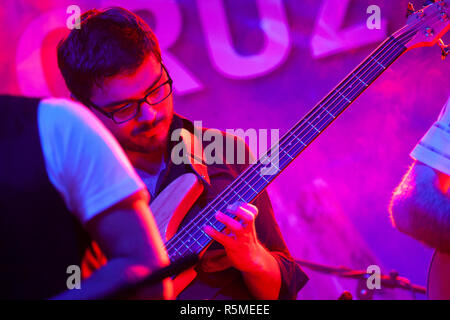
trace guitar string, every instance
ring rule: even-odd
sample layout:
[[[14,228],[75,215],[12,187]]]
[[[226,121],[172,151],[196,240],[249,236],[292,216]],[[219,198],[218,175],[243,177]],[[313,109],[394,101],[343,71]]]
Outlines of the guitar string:
[[[253,170],[249,172],[245,178],[240,177],[239,180],[240,184],[236,184],[236,188],[243,188],[246,183],[248,190],[243,193],[238,191],[234,192],[237,196],[230,195],[231,192],[222,197],[220,196],[217,197],[218,201],[222,202],[222,206],[232,203],[236,200],[242,200],[245,202],[251,202],[245,200],[249,194],[250,191],[250,196],[254,196],[260,193],[261,186],[258,184],[263,180],[268,180],[261,177],[257,177],[258,173],[256,171],[256,178],[255,176],[255,171],[260,168],[262,169],[260,164],[258,163]],[[311,139],[308,134],[309,134],[313,131],[312,127],[319,131],[322,131],[324,127],[323,123],[325,120],[325,124],[327,124],[326,118],[322,117],[325,112],[322,111],[321,115],[315,117],[314,121],[310,121],[312,117],[306,119],[310,119],[302,124],[309,123],[310,125],[306,127],[310,130],[300,138],[294,134],[299,130],[294,130],[294,133],[289,135],[287,138],[293,137],[300,142],[292,144],[291,141],[291,145],[283,146],[278,149],[281,155],[279,161],[280,165],[277,163],[276,165],[280,167],[285,167],[283,163],[286,161],[289,154],[292,154],[292,151],[296,149],[301,143],[304,147],[309,144]],[[206,214],[206,221],[202,221],[205,223],[210,222],[212,227],[220,230],[224,227],[222,224],[218,224],[221,226],[217,226],[217,223],[211,223],[211,220],[207,217],[210,215]],[[180,240],[189,251],[192,251],[191,248],[187,247],[186,243],[190,243],[185,236],[186,244],[181,238]],[[196,230],[192,235],[192,238],[197,239],[198,237],[197,235],[199,231],[204,232],[200,230]],[[216,205],[212,204],[210,207],[210,211],[217,211]],[[328,107],[326,111],[335,114],[335,110],[330,110],[332,109]],[[333,107],[339,110],[342,106],[336,105]],[[205,235],[206,240],[209,242],[210,239]],[[274,179],[274,177],[269,177],[269,181]],[[349,95],[345,91],[342,95]],[[354,88],[359,92],[360,88]],[[342,91],[343,90],[335,89],[338,91]],[[366,77],[362,77],[367,81]],[[349,99],[353,100],[353,96]],[[202,237],[202,233],[200,233],[200,237]],[[327,105],[322,103],[321,103],[321,105]],[[200,245],[199,249],[203,247]],[[317,111],[313,114],[316,115]],[[279,170],[275,165],[274,167]],[[256,179],[256,182],[252,181]],[[250,181],[248,180],[250,176]],[[378,70],[375,71],[378,73]],[[304,131],[304,126],[303,129],[302,131]],[[282,141],[284,142],[284,138]],[[263,162],[262,160],[259,162]],[[251,189],[253,192],[252,194]],[[353,81],[356,82],[356,80]],[[273,152],[270,153],[273,154]]]
[[[338,86],[330,92],[326,98],[321,101],[324,101],[320,103],[313,108],[308,115],[305,116],[302,121],[301,121],[293,127],[298,127],[294,130],[290,130],[287,135],[286,135],[279,140],[279,142],[286,138],[287,138],[288,135],[297,135],[297,136],[304,132],[304,128],[298,126],[303,125],[305,125],[306,129],[310,129],[308,133],[312,131],[311,127],[310,125],[306,125],[305,122],[307,122],[306,118],[307,118],[311,119],[317,112],[319,110],[318,106],[322,107],[321,108],[328,103],[330,101],[326,102],[326,101],[332,99],[330,98],[336,97],[336,95],[335,91],[339,91],[336,89],[343,86],[348,86],[350,81],[349,80],[350,77],[352,81],[351,80],[350,88],[355,82],[358,83],[354,78],[355,77],[351,77],[352,75],[356,76],[357,75],[363,71],[366,71],[362,74],[366,74],[368,70],[367,69],[368,68],[372,68],[372,66],[377,64],[379,62],[371,62],[362,68],[364,64],[370,58],[368,58],[352,71]],[[395,38],[391,37],[389,38],[380,45],[374,52],[381,49],[385,50],[390,48],[390,45],[387,49],[382,47],[390,43],[395,45],[395,41],[399,40]],[[329,113],[328,110],[321,110],[321,114],[320,115],[315,117],[316,120],[318,118],[325,113]],[[246,172],[245,172],[239,176],[238,179],[245,178]],[[265,157],[269,157],[268,156],[267,152],[264,156],[259,159],[259,162]],[[299,129],[303,130],[298,134],[294,134],[294,132],[299,130]],[[359,71],[355,73],[354,71],[359,69],[366,69],[367,70],[360,70]],[[374,58],[379,56],[377,55],[375,56],[371,55],[370,56],[368,56]],[[398,57],[395,57],[391,63],[395,61]],[[407,48],[402,47],[401,50],[405,50]],[[255,166],[252,166],[251,169],[255,169]],[[278,145],[282,145],[285,141],[284,141]],[[347,93],[348,89],[348,87],[345,92],[343,93]],[[333,103],[337,100],[335,99],[334,99],[332,103]],[[260,163],[257,163],[254,165],[260,165]],[[320,119],[319,122],[320,123],[323,119]],[[399,52],[394,53],[398,55]],[[339,97],[341,95],[340,91],[339,93]],[[373,73],[371,71],[370,75]],[[361,77],[361,74],[358,75]],[[273,148],[270,150],[271,152]],[[388,57],[391,58],[392,56]],[[353,102],[352,100],[350,103]],[[330,94],[333,93],[333,95]]]
[[[391,44],[395,44],[394,42],[395,38],[391,37],[383,43],[381,46],[385,45],[389,43],[389,49],[391,45]],[[344,80],[341,84],[337,86],[338,88],[343,85],[349,81]],[[180,239],[183,244],[191,251],[191,248],[187,247],[185,243]],[[364,68],[368,68],[371,64],[370,62],[368,65],[363,68],[364,71]],[[207,238],[209,242],[210,238],[210,237],[205,234],[205,235]],[[403,51],[407,48],[401,48],[401,50],[399,51]],[[378,56],[380,52],[374,57],[380,58]],[[201,248],[203,244],[198,243],[201,245],[199,249],[201,249]],[[212,209],[215,209],[215,207],[213,204]],[[212,222],[208,219],[207,218],[208,222]],[[355,73],[357,74],[361,72],[362,71]],[[354,70],[358,70],[358,66],[357,68]],[[202,232],[201,230],[202,234],[204,234],[203,230]],[[242,176],[238,178],[238,179],[243,177]],[[386,50],[386,48],[382,49],[385,50]],[[365,74],[367,71],[363,73]],[[374,54],[370,55],[373,56],[373,55]],[[364,64],[365,63],[361,64],[364,65]],[[383,61],[384,63],[384,58]],[[376,49],[375,51],[377,51]],[[353,74],[355,74],[354,72]],[[354,80],[353,82],[355,82]],[[182,252],[181,254],[183,254]],[[382,53],[382,50],[381,51]],[[367,62],[367,59],[366,60]],[[361,74],[360,75],[361,77]],[[367,82],[367,79],[366,80]],[[325,100],[326,102],[326,99]]]
[[[402,29],[406,29],[408,27],[403,27],[405,28],[400,29],[389,38],[380,45],[374,52],[381,49],[382,47],[391,41],[393,42],[390,43],[395,45],[395,42],[399,42],[398,39],[402,38],[400,37],[405,37],[412,36],[413,33],[417,31],[417,30],[406,32]],[[349,81],[347,80],[350,78],[353,80],[355,79],[350,77],[355,74],[356,76],[355,72],[352,71],[348,76],[348,77],[341,82],[332,92],[336,91],[336,89],[340,86],[347,85],[349,85],[344,83]],[[367,59],[357,67],[353,71],[360,69],[368,59]],[[243,173],[236,179],[240,179],[245,178],[246,172]],[[363,68],[367,68],[370,65],[374,65],[379,62],[377,61],[375,62],[369,63],[368,65]],[[401,33],[402,30],[405,33],[404,34],[395,38],[396,33]],[[317,113],[317,106],[313,108],[310,113],[314,111]],[[392,64],[398,57],[399,56],[395,57],[394,58],[392,62],[389,63]],[[296,125],[293,127],[298,127],[301,123],[301,121]],[[330,97],[328,96],[322,101],[326,101]],[[264,157],[260,158],[259,162],[265,157],[267,157],[267,153]],[[406,50],[406,48],[402,46],[401,50]],[[306,125],[307,129],[311,129],[311,127]],[[368,58],[372,57],[373,59],[373,54],[371,54]],[[303,120],[307,118],[309,114],[303,118]],[[359,83],[356,81],[352,81],[351,85],[355,82]],[[320,103],[319,106],[320,106],[326,103]],[[291,134],[293,130],[290,130],[289,134]],[[286,136],[279,140],[279,141],[283,140]],[[252,169],[256,168],[253,165],[251,169]],[[375,77],[377,77],[383,73],[381,72],[380,74]],[[415,24],[419,24],[423,22],[419,22]],[[375,81],[376,79],[376,78],[372,80],[370,81]],[[367,69],[364,73],[365,74],[367,73]],[[301,128],[298,128],[294,131],[296,131]],[[260,163],[255,164],[259,166]],[[316,119],[320,117],[318,116],[317,115]],[[408,33],[412,33],[409,36]],[[387,48],[383,48],[384,51]],[[325,110],[326,114],[328,110]],[[351,100],[350,104],[353,102]],[[347,88],[345,92],[347,92]],[[322,110],[322,114],[324,113]],[[320,122],[322,119],[318,121]],[[408,41],[411,39],[406,40]],[[357,72],[361,72],[361,69],[360,71]],[[335,101],[336,99],[332,100]],[[404,44],[399,44],[402,45]]]
[[[382,47],[389,43],[390,43],[388,49],[391,47],[391,44],[396,44],[394,43],[396,39],[391,36],[391,37],[384,42],[380,47]],[[410,31],[401,36],[404,37],[405,37],[409,34],[407,33],[413,33],[417,31],[415,29],[414,31]],[[385,47],[383,50],[380,50],[377,55],[374,56],[379,59],[378,55],[385,50],[387,49]],[[345,85],[345,82],[349,82],[345,80],[341,83],[341,84],[336,87],[338,88],[341,86]],[[211,238],[205,234],[202,230],[200,230],[202,234],[203,234],[208,238],[206,239],[211,240]],[[364,66],[363,71],[366,67],[367,68],[373,63],[370,63],[366,66]],[[216,209],[214,204],[213,203],[210,209]],[[356,68],[355,70],[359,70],[357,69],[360,68],[365,64],[363,62],[361,66]],[[369,58],[373,56],[373,52],[365,61],[366,62]],[[242,175],[236,180],[242,179],[244,175]],[[402,47],[400,51],[404,50],[407,48]],[[361,75],[361,71],[360,71],[356,73],[357,74],[359,73],[360,77]],[[380,49],[381,48],[379,48],[375,50],[375,52]],[[208,222],[212,222],[208,219],[207,218]],[[191,249],[185,245],[189,250]],[[392,57],[393,56],[388,56],[388,58]],[[183,244],[185,243],[180,239]],[[169,246],[168,245],[168,250],[170,250]],[[365,74],[367,71],[367,70],[363,73]],[[383,61],[384,63],[384,59],[383,57]],[[328,99],[324,99],[325,101]],[[338,104],[338,108],[340,107]],[[205,244],[201,244],[201,246],[203,245]],[[385,53],[382,54],[385,55]],[[322,103],[325,104],[327,103]],[[251,174],[250,171],[249,173]],[[209,208],[204,208],[207,209]],[[354,80],[353,82],[355,82]],[[296,129],[295,131],[297,131]],[[201,249],[200,247],[199,249]],[[366,80],[367,82],[367,79]],[[323,112],[322,113],[323,115]],[[219,196],[220,198],[220,195]]]
[[[191,248],[187,247],[186,243],[181,239],[180,240],[186,247],[190,252],[191,250]],[[384,44],[388,43],[392,44],[393,41],[394,40],[390,39],[386,41],[385,42]],[[209,242],[210,238],[210,237],[205,234],[206,237]],[[213,205],[212,204],[211,209],[215,209],[215,205]],[[198,231],[197,230],[194,234],[194,236],[197,234]],[[206,220],[209,222],[212,222],[207,218]],[[201,230],[201,235],[204,234],[203,230],[202,232]],[[223,201],[227,204],[229,203],[227,201]],[[203,244],[198,243],[201,245],[200,248],[202,247]],[[168,245],[168,250],[170,250],[170,248]],[[182,254],[184,254],[184,252],[179,253]],[[242,177],[240,177],[237,179],[241,178],[242,180]],[[365,62],[367,63],[367,59]],[[261,180],[259,179],[260,180],[256,182],[258,182]],[[216,198],[220,198],[220,195],[219,197]],[[339,87],[339,86],[340,85],[336,86]],[[311,129],[311,127],[308,128]],[[324,113],[323,111],[322,114]],[[317,116],[316,119],[318,118]],[[298,130],[293,130],[296,131]],[[253,179],[250,181],[251,182]],[[186,230],[181,230],[184,231]],[[322,102],[321,104],[323,104]],[[283,140],[282,138],[281,140]],[[188,231],[190,231],[189,229]],[[186,242],[188,242],[187,240]],[[345,84],[345,81],[344,82]],[[326,99],[325,100],[326,102]],[[317,114],[317,111],[316,112]],[[310,131],[311,133],[311,130]],[[220,199],[219,200],[220,202]],[[191,229],[192,231],[192,228]]]
[[[356,81],[357,85],[358,84],[356,91],[356,95],[355,95],[350,98],[354,99],[360,94],[364,92],[364,90],[358,93],[358,89],[359,90],[361,86],[360,82],[362,82],[360,76],[361,77],[365,77],[360,74],[364,69],[366,69],[363,74],[364,76],[367,72],[368,67],[370,72],[368,77],[371,77],[373,73],[373,68],[371,71],[372,66],[376,64],[376,63],[381,65],[378,60],[375,59],[376,56],[379,60],[378,56],[379,54],[378,52],[375,56],[372,54],[368,56],[370,57],[366,59],[366,61],[371,58],[376,61],[368,64],[364,67],[364,62],[362,63],[351,72],[346,79],[339,84],[336,88],[331,91],[334,92],[338,91],[337,92],[339,96],[343,97],[345,99],[349,102],[347,107],[345,103],[342,99],[341,102],[344,102],[344,108],[342,108],[340,112],[336,114],[336,117],[333,116],[333,120],[327,123],[325,123],[325,127],[332,123],[335,118],[349,106],[351,106],[349,105],[355,101],[356,100],[347,100],[347,98],[343,93],[339,92],[339,88],[345,87],[347,86],[348,87],[344,92],[346,95],[349,88],[354,88],[352,87]],[[407,42],[411,40],[412,36],[418,31],[416,30],[409,31],[400,36],[396,38],[394,36],[395,34],[389,38],[375,50],[375,52],[379,50],[381,51],[385,50],[390,49],[391,45],[391,44],[400,46],[402,47],[396,49],[396,52],[387,57],[387,60],[391,59],[391,61],[386,61],[389,63],[385,66],[382,66],[384,70],[380,70],[379,74],[375,74],[372,79],[371,79],[367,82],[374,82],[391,64],[397,60],[400,55],[403,54],[406,49],[405,45],[406,45]],[[321,116],[325,113],[330,114],[329,109],[325,110],[323,106],[330,102],[321,102],[315,107],[313,109],[310,113],[312,113],[312,111],[315,111],[313,115],[309,117],[309,121],[314,115],[315,114],[317,114],[318,107],[320,107],[320,109],[324,109],[324,111],[321,111],[321,115],[315,116],[314,120],[319,119],[316,124],[317,126],[317,124],[321,125],[321,122],[326,118],[321,118]],[[301,121],[294,127],[298,127],[295,130],[290,130],[287,135],[286,135],[279,141],[286,139],[289,135],[294,136],[297,140],[297,138],[304,130],[299,134],[293,133],[296,131],[301,128],[297,126],[302,125]],[[287,147],[285,148],[277,148],[288,154],[288,156],[291,160],[287,162],[293,161],[292,157],[290,157],[289,152],[286,152],[285,149],[289,149]],[[305,125],[305,123],[302,124],[307,127],[305,128],[311,129],[306,133],[308,134],[312,131],[311,126],[313,125],[309,122],[310,126]],[[346,83],[350,77],[352,81],[351,80],[350,87],[348,83]],[[289,150],[291,151],[299,144],[297,143]],[[391,42],[387,48],[383,48],[387,43]],[[343,106],[339,104],[338,104],[337,105],[339,109]],[[287,141],[283,141],[280,145],[284,144],[285,142],[289,141],[288,139]],[[272,147],[270,151],[271,156],[273,152]],[[329,100],[328,96],[323,101]],[[292,142],[288,142],[288,146],[290,146]],[[363,82],[366,87],[368,87],[368,85],[367,84]],[[352,90],[354,91],[353,92],[349,93],[353,95],[355,90]],[[244,175],[240,175],[242,176],[237,178],[243,178]],[[353,78],[357,77],[358,81],[357,81]],[[335,99],[331,102],[333,103],[337,100]],[[265,157],[269,156],[266,153]],[[383,63],[385,62],[383,57]],[[260,163],[256,164],[260,166]],[[255,166],[250,169],[254,169]],[[402,38],[404,39],[400,40],[398,40]],[[308,117],[307,115],[304,119]],[[335,98],[336,94],[334,93]],[[380,49],[382,48],[384,49],[382,50]],[[359,75],[360,77],[358,77],[358,73]],[[264,158],[263,156],[261,159]],[[424,22],[421,23],[424,24]],[[397,50],[400,49],[400,51]],[[274,146],[277,147],[277,145]],[[410,37],[409,39],[407,38]],[[405,43],[400,43],[403,42]],[[361,69],[363,70],[358,70]],[[375,73],[377,72],[376,70]],[[302,149],[304,148],[299,148]]]
[[[392,43],[392,38],[390,38],[384,42],[381,46],[385,45],[389,43]],[[216,206],[212,205],[212,208],[215,209],[215,207]],[[345,83],[346,81],[342,82]],[[208,222],[210,222],[209,220]],[[375,49],[375,51],[376,51],[376,50]],[[377,57],[378,57],[378,56],[377,55]],[[367,60],[367,59],[366,58],[366,60]],[[370,63],[369,64],[370,66]],[[366,67],[367,67],[367,66],[366,65]],[[360,76],[361,76],[361,75],[360,74]],[[348,82],[349,81],[347,81],[347,82]],[[342,83],[341,84],[342,86]],[[338,87],[339,87],[339,86],[338,85]],[[325,99],[325,101],[326,101],[326,100]],[[309,128],[310,130],[310,127]],[[252,178],[252,180],[253,180],[253,179]]]
[[[373,56],[373,53],[358,67],[352,71],[357,71],[359,72],[351,72],[348,77],[348,78],[340,83],[336,88],[337,88],[348,85],[348,82],[346,85],[345,83],[350,81],[348,80],[347,79],[350,78],[352,78],[352,83],[352,84],[359,81],[356,81],[352,75],[358,76],[359,74],[360,78],[357,80],[359,80],[362,78],[364,78],[364,76],[361,76],[361,72],[365,70],[364,74],[368,73],[367,72],[367,68],[371,68],[372,66],[370,65],[376,65],[376,62],[373,62],[369,63],[365,66],[364,67],[364,62],[368,63],[367,62],[368,59],[369,61],[371,57],[374,58],[380,59],[379,56],[379,54],[383,52],[383,55],[385,56],[385,52],[382,51],[385,50],[390,49],[391,45],[394,44],[394,47],[396,43],[394,42],[400,42],[399,39],[403,37],[408,37],[409,35],[408,36],[409,33],[414,34],[412,33],[417,32],[417,30],[413,30],[407,32],[398,38],[395,38],[394,36],[395,34],[389,38],[382,44],[381,43],[380,48],[379,48],[374,51],[375,53],[378,49],[379,50],[381,51],[376,54],[378,55]],[[244,178],[244,176],[251,174],[252,173],[251,171],[253,170],[251,170],[245,174],[240,174],[242,175],[235,180],[238,180]],[[325,102],[319,103],[320,108],[323,108],[324,105],[329,103],[326,98],[326,99],[322,100]],[[382,50],[380,50],[381,48],[382,47],[387,45],[388,43],[389,45],[389,47]],[[407,49],[405,47],[401,47],[400,54],[404,52],[401,52]],[[330,112],[330,110],[328,110],[324,112],[322,110],[321,114],[323,114],[327,112],[327,111]],[[215,205],[212,205],[210,209],[215,209]],[[393,63],[398,57],[395,57],[393,61],[389,63]],[[322,119],[318,120],[319,124],[324,120]],[[291,149],[296,147],[299,144],[295,144]],[[336,108],[337,107],[338,108],[343,107],[338,105],[334,107]],[[211,239],[210,237],[205,234],[205,236],[208,238],[206,239]],[[170,250],[170,243],[167,248],[167,250]],[[260,175],[260,179],[256,182],[260,182],[262,177]],[[309,132],[312,132],[311,127],[309,127]],[[392,58],[392,55],[387,57],[389,58],[387,59]],[[376,78],[374,80],[370,79],[369,82],[371,82],[375,80]],[[347,94],[348,89],[343,93]],[[386,58],[384,56],[383,59],[383,64],[385,59]],[[315,119],[320,118],[317,115]],[[359,71],[358,71],[361,67],[363,69]],[[290,135],[294,134],[291,131]],[[256,192],[256,194],[257,194],[262,191],[258,191],[260,192]],[[208,222],[212,222],[208,219],[207,218]],[[186,247],[190,250],[192,248]],[[397,52],[393,54],[398,54],[398,52]],[[380,75],[376,75],[377,78]],[[332,95],[331,97],[327,99],[329,99],[333,97]],[[205,233],[201,230],[202,233],[204,234]],[[345,110],[346,107],[341,111]],[[300,122],[298,125],[299,125],[302,123]],[[263,159],[261,158],[259,161],[260,161]],[[298,127],[296,130],[293,131],[297,131]],[[369,75],[370,76],[372,73],[369,74]],[[284,136],[281,140],[283,140]],[[247,193],[244,194],[244,195],[245,196]],[[353,102],[352,100],[350,103]],[[317,109],[316,112],[314,113],[317,113]],[[307,118],[306,116],[304,119]],[[203,245],[204,247],[204,244],[200,244]],[[368,80],[366,79],[365,79],[366,81]],[[333,95],[336,96],[336,94]],[[335,98],[334,102],[336,100]],[[312,117],[308,118],[311,119],[311,118]],[[323,130],[322,127],[321,130]],[[253,180],[252,178],[251,182]],[[397,47],[397,49],[396,52],[398,49]],[[382,71],[380,74],[381,75]],[[359,90],[358,88],[357,91]],[[345,107],[345,102],[344,105]],[[348,107],[350,104],[347,106]]]

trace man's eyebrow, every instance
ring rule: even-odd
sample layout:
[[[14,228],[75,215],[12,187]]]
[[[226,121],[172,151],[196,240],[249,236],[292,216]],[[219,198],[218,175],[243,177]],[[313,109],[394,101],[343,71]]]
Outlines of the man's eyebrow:
[[[127,100],[123,100],[115,102],[108,103],[108,104],[102,107],[102,109],[105,109],[128,103],[136,101],[140,99],[125,99]],[[160,81],[163,75],[163,69],[161,66],[161,73],[157,79],[145,90],[144,95],[145,95],[155,88],[152,88]]]

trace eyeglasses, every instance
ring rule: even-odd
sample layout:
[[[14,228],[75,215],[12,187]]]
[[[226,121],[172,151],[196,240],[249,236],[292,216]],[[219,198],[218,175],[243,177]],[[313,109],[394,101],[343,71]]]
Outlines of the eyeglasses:
[[[98,111],[107,117],[111,119],[117,124],[121,124],[126,122],[136,117],[140,113],[141,106],[144,102],[152,106],[159,104],[169,97],[172,93],[172,87],[173,81],[170,76],[167,70],[163,64],[161,64],[161,74],[158,80],[158,83],[165,71],[168,79],[163,83],[155,88],[149,91],[142,99],[136,100],[131,100],[127,103],[114,111],[108,112],[97,106],[94,103],[90,102],[87,105]]]

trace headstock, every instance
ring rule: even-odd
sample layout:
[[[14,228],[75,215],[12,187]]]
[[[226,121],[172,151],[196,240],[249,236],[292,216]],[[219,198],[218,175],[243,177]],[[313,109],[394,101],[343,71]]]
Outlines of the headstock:
[[[437,0],[433,3],[426,6],[420,10],[415,11],[411,5],[408,8],[408,20],[407,25],[403,28],[399,34],[395,35],[397,39],[401,40],[402,44],[405,45],[408,50],[419,47],[432,46],[439,43],[444,53],[448,54],[448,46],[445,46],[440,39],[450,28],[450,0]]]

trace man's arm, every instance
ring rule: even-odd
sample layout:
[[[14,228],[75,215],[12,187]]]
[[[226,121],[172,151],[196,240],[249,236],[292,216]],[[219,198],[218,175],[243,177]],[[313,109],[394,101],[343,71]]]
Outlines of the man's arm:
[[[444,252],[450,253],[450,197],[449,193],[450,181],[450,176],[419,162],[414,162],[394,192],[390,203],[389,210],[394,225],[401,231],[423,242],[432,247]]]
[[[145,191],[140,191],[99,214],[87,223],[86,227],[91,236],[95,239],[108,259],[108,263],[97,271],[90,277],[81,283],[81,290],[69,290],[53,298],[56,299],[100,299],[111,296],[120,289],[135,284],[147,276],[154,270],[167,265],[169,261],[152,215],[150,214],[146,200]],[[159,285],[136,292],[136,296],[129,298],[149,299],[172,299],[172,284],[171,280],[167,279]]]

